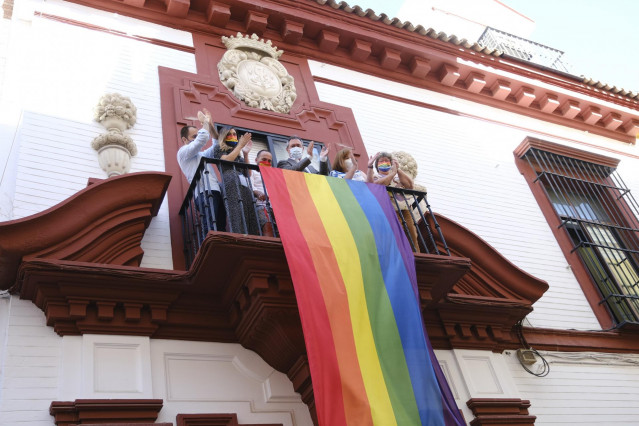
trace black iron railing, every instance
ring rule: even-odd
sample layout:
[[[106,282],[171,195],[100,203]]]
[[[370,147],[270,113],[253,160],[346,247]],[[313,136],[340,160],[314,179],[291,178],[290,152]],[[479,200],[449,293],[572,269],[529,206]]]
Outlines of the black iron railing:
[[[564,52],[542,44],[487,26],[484,32],[477,41],[479,45],[498,50],[507,55],[533,63],[548,67],[563,72],[572,73],[571,66],[563,59]]]
[[[234,233],[264,235],[261,223],[265,220],[270,222],[273,236],[278,237],[277,228],[268,197],[259,201],[254,194],[253,179],[249,178],[249,171],[259,172],[259,166],[208,158],[202,158],[179,212],[182,224],[186,264],[190,266],[209,230],[223,230]],[[391,187],[386,187],[400,222],[414,251],[442,255],[451,255],[442,232],[424,192]],[[239,212],[241,217],[236,217],[232,220],[226,220],[224,224],[219,223],[215,213],[213,188],[211,188],[210,180],[205,178],[207,173],[215,173],[220,187],[221,197],[227,219]],[[245,176],[248,191],[244,190],[245,197],[238,197],[228,193],[226,189],[241,192],[240,179],[228,180],[229,173]],[[250,225],[261,216],[262,220],[257,227]],[[226,172],[217,173],[213,166],[218,170]]]

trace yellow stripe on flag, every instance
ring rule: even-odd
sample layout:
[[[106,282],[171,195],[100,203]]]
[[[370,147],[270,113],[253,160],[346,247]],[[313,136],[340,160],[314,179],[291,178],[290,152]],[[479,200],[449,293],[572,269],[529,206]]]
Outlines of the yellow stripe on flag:
[[[326,178],[309,174],[305,174],[307,185],[334,251],[346,288],[357,354],[364,383],[373,417],[374,424],[382,426],[397,425],[389,394],[385,382],[375,344],[366,302],[363,278],[358,250],[348,224]]]

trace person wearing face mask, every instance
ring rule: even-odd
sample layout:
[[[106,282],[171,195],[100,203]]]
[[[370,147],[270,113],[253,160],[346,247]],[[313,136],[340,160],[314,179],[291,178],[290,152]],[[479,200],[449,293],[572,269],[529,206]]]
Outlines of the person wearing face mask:
[[[213,150],[217,140],[212,138],[212,145],[205,150],[201,149],[209,142],[211,131],[215,139],[219,136],[211,124],[211,113],[205,109],[197,114],[202,127],[199,131],[196,127],[187,125],[181,129],[180,136],[183,146],[178,150],[177,157],[178,163],[189,183],[191,183],[202,157],[213,158]],[[202,216],[208,214],[208,197],[212,198],[214,217],[208,218],[213,220],[218,231],[226,231],[226,215],[214,164],[207,165],[209,172],[203,176],[207,181],[201,180],[202,184],[197,187],[194,196],[195,207]],[[208,220],[201,219],[202,233],[204,236],[208,231]]]
[[[289,139],[286,149],[289,155],[289,158],[278,162],[277,167],[290,170],[301,171],[309,173],[327,175],[329,171],[327,158],[329,150],[328,146],[326,144],[322,149],[320,155],[320,171],[316,170],[311,164],[314,142],[311,140],[305,152],[304,150],[302,141],[296,136],[294,136]]]
[[[351,148],[344,148],[337,153],[332,165],[332,169],[329,176],[346,179],[351,179],[356,181],[367,182],[367,175],[357,169],[357,161]]]
[[[399,168],[399,164],[393,157],[391,153],[385,152],[379,152],[369,158],[367,178],[368,182],[372,182],[386,186],[407,189],[413,189],[414,184],[413,179]],[[396,204],[393,200],[392,204],[395,209],[401,224],[404,220],[408,229],[408,236],[413,243],[416,252],[420,252],[415,221],[412,215],[408,201],[400,194],[395,194]],[[397,205],[399,205],[399,211],[397,211]]]
[[[250,175],[248,171],[228,164],[221,164],[220,168],[228,216],[231,227],[229,231],[236,233],[246,233],[256,235],[260,233],[253,203],[253,199],[248,180]],[[225,127],[219,133],[218,143],[213,149],[213,157],[230,162],[243,163],[248,163],[248,154],[252,146],[251,133],[245,133],[238,139],[236,129],[229,127]]]
[[[266,202],[266,193],[261,175],[261,173],[253,170],[251,173],[251,181],[253,189],[253,194],[256,200],[256,207],[258,215],[258,220],[262,230],[262,235],[267,236],[274,236],[273,229],[273,225],[271,221],[272,213]],[[255,160],[255,163],[261,167],[272,167],[272,154],[267,150],[262,150],[257,153]]]

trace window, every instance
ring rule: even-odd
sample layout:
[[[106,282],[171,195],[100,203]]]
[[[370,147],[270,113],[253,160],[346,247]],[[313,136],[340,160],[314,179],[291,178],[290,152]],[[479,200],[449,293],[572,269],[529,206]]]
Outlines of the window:
[[[528,139],[515,151],[518,158],[524,161],[528,169],[529,184],[534,191],[542,192],[551,206],[556,219],[554,223],[558,231],[563,233],[570,245],[567,257],[570,263],[570,256],[577,254],[591,281],[599,292],[597,304],[606,307],[614,326],[623,326],[627,324],[639,324],[639,228],[637,219],[638,205],[616,170],[617,160],[579,151],[542,141]]]
[[[288,158],[288,154],[286,150],[287,144],[291,136],[284,136],[275,134],[260,132],[250,129],[233,126],[238,131],[238,138],[246,132],[250,132],[252,136],[253,146],[250,157],[252,161],[259,150],[266,149],[273,155],[273,165],[275,165],[280,161]],[[314,141],[313,152],[314,153],[311,164],[318,171],[320,167],[319,161],[321,149],[323,148],[324,144],[320,142]],[[310,141],[300,138],[305,148],[307,147]],[[217,124],[218,131],[224,126]]]

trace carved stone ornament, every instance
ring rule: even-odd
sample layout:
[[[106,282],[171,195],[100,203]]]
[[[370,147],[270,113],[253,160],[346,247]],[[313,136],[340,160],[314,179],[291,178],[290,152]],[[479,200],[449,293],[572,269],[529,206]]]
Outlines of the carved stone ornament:
[[[102,96],[94,110],[94,120],[101,123],[108,131],[96,137],[92,142],[92,146],[98,153],[99,164],[109,177],[126,174],[130,168],[131,156],[137,155],[137,146],[130,136],[123,133],[127,129],[131,128],[136,122],[137,109],[130,99],[117,93],[110,93]]]
[[[221,82],[239,99],[243,101],[250,107],[274,111],[282,113],[289,113],[297,96],[293,78],[278,60],[283,52],[272,45],[270,40],[266,41],[258,38],[256,34],[244,36],[239,32],[236,37],[222,37],[222,41],[228,50],[217,65]]]

